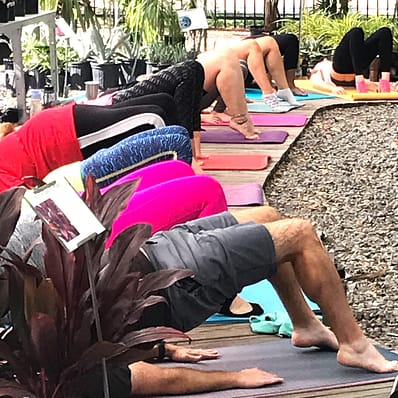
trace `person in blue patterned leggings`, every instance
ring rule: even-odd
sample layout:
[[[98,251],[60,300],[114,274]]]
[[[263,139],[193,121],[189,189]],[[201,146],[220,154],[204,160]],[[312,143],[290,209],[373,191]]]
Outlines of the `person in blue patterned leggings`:
[[[60,177],[67,178],[74,187],[79,191],[84,189],[83,182],[88,175],[92,175],[100,187],[105,187],[134,170],[151,164],[172,158],[180,160],[190,165],[192,161],[192,152],[189,135],[186,129],[181,126],[172,125],[149,130],[132,135],[120,141],[109,148],[104,148],[98,151],[84,160],[72,163],[58,168],[47,175],[45,181],[51,181]]]

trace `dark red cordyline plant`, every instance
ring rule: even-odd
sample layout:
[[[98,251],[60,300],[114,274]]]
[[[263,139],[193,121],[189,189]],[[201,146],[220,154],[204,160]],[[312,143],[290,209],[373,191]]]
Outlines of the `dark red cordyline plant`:
[[[139,320],[145,308],[164,301],[163,297],[155,293],[190,275],[190,271],[180,270],[154,272],[144,276],[132,271],[129,266],[143,244],[150,236],[151,228],[146,224],[137,224],[122,232],[108,250],[105,245],[113,221],[124,208],[134,189],[137,182],[126,182],[102,194],[93,179],[89,177],[86,182],[86,189],[83,199],[107,230],[73,253],[67,253],[44,224],[41,236],[45,246],[45,275],[28,262],[34,245],[22,257],[5,248],[13,232],[20,213],[20,206],[25,188],[13,189],[0,194],[1,227],[0,231],[1,259],[5,271],[0,278],[0,316],[8,312],[11,319],[11,326],[0,332],[0,365],[0,396],[48,398],[53,397],[78,397],[79,387],[79,377],[106,359],[109,365],[121,366],[148,358],[148,346],[161,339],[171,337],[188,338],[184,333],[165,327],[157,327],[135,330],[134,326]],[[104,341],[98,341],[94,325],[94,317],[87,273],[86,253],[91,252],[96,293]]]

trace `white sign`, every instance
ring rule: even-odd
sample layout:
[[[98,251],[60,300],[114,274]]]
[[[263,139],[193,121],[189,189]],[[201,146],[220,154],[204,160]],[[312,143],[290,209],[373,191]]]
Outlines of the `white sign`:
[[[25,199],[43,222],[47,224],[53,234],[68,252],[72,252],[88,240],[105,231],[104,227],[68,182],[64,178],[35,189],[27,191],[25,195]]]
[[[208,29],[208,24],[206,16],[203,8],[193,8],[195,9],[181,10],[177,11],[179,19],[179,22],[182,32],[187,32],[193,30],[204,29]]]

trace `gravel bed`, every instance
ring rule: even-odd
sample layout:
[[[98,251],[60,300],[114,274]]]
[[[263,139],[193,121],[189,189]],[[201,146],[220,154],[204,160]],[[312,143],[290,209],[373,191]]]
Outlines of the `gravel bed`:
[[[398,141],[396,122],[398,115],[398,103],[369,103],[334,107],[318,110],[298,139],[266,182],[265,193],[269,204],[277,208],[284,214],[310,218],[318,230],[324,232],[326,246],[336,262],[336,266],[346,271],[347,295],[356,317],[369,337],[390,348],[397,348],[398,338]]]

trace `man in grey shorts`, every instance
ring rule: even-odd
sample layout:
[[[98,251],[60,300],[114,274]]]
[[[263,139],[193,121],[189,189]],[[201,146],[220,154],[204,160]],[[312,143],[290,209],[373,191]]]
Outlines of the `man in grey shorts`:
[[[378,352],[365,336],[356,321],[348,305],[342,284],[335,267],[319,239],[310,221],[294,218],[282,219],[276,210],[268,207],[260,207],[235,213],[233,217],[227,213],[178,226],[170,231],[155,234],[143,247],[153,269],[188,268],[194,271],[194,275],[166,290],[166,295],[169,305],[170,325],[186,330],[202,322],[220,307],[226,298],[238,293],[242,287],[266,278],[273,284],[288,312],[293,324],[292,344],[298,347],[325,346],[337,351],[337,360],[342,365],[362,368],[379,373],[398,371],[398,361],[388,361]],[[277,376],[259,369],[245,369],[239,372],[205,372],[184,368],[165,368],[142,362],[129,365],[131,376],[131,392],[138,395],[169,394],[183,394],[232,388],[254,388],[283,381]],[[217,353],[210,350],[186,352],[186,348],[166,344],[164,353],[172,360],[196,362],[202,359],[215,358]],[[302,291],[318,304],[331,325],[331,330],[321,323],[305,301]],[[157,352],[155,347],[154,358]]]
[[[240,224],[231,213],[224,213],[179,225],[169,231],[156,233],[143,248],[155,270],[172,269],[189,269],[194,272],[194,277],[185,279],[176,283],[166,291],[168,301],[172,307],[170,311],[170,326],[183,331],[188,331],[199,325],[209,316],[219,311],[226,299],[232,297],[248,285],[270,277],[276,270],[277,265],[273,243],[270,234],[263,225],[252,222]]]
[[[185,331],[199,324],[219,309],[226,299],[238,293],[242,287],[266,278],[272,283],[286,308],[293,324],[292,344],[297,347],[321,346],[336,350],[338,363],[346,366],[362,368],[379,373],[398,371],[398,361],[387,361],[364,336],[349,307],[341,281],[334,265],[309,221],[296,218],[282,218],[275,209],[265,206],[238,212],[232,216],[228,213],[177,226],[172,231],[156,233],[144,246],[144,252],[133,261],[132,267],[145,273],[160,269],[187,268],[193,271],[193,276],[179,281],[164,291],[168,306],[149,319],[156,326],[173,326]],[[242,370],[238,372],[204,371],[180,367],[164,368],[147,362],[135,362],[127,367],[111,369],[110,378],[111,396],[121,398],[132,395],[161,395],[184,394],[233,388],[254,388],[284,381],[276,375],[256,368]],[[198,350],[166,343],[152,348],[152,357],[160,359],[167,357],[176,362],[195,362],[205,359],[216,359],[219,353],[215,350]],[[87,374],[85,397],[102,397],[101,372]],[[331,329],[322,324],[305,301],[303,292],[318,304],[329,322]]]

